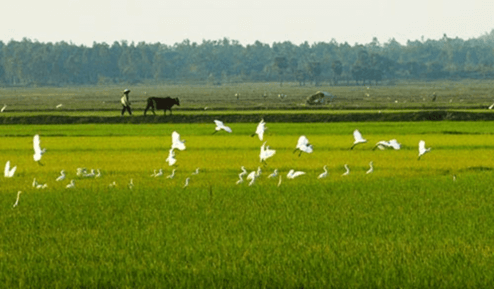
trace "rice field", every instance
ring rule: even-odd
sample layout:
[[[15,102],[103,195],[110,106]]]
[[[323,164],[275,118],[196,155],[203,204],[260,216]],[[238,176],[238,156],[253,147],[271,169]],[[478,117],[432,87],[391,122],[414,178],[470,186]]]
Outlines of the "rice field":
[[[213,135],[214,124],[16,125],[0,126],[0,165],[9,160],[17,168],[14,178],[0,178],[0,284],[6,288],[40,287],[135,288],[370,288],[472,288],[491,287],[494,283],[491,269],[494,265],[494,198],[491,180],[494,175],[494,127],[492,122],[268,123],[264,141],[277,152],[264,166],[259,161],[260,139],[251,136],[257,124],[249,123],[225,123],[233,129],[232,135],[221,131]],[[173,131],[178,131],[188,148],[176,153],[177,165],[172,168],[165,163]],[[262,174],[251,187],[246,182],[236,185],[241,165],[251,172],[261,166]],[[42,147],[47,149],[40,166],[33,161],[32,136],[40,134]],[[298,137],[303,133],[314,147],[313,154],[293,154]],[[396,138],[402,145],[401,150],[373,150],[375,143]],[[101,169],[100,179],[75,176],[78,167]],[[353,129],[359,129],[368,142],[351,149]],[[431,151],[417,161],[419,140],[424,140]],[[305,171],[304,175],[289,181],[285,174],[291,169]],[[282,174],[282,181],[266,178],[276,168]],[[40,183],[47,183],[47,189],[32,188],[34,177]],[[316,179],[325,164],[328,169],[328,178]],[[63,168],[68,177],[62,182],[55,181]],[[150,177],[160,167],[164,173],[162,177]],[[371,160],[375,166],[372,174],[366,174]],[[74,189],[65,188],[71,179],[76,180]],[[350,175],[343,176],[345,163],[350,167]],[[18,205],[13,207],[18,191],[22,191]],[[174,168],[176,172],[173,179],[166,178]],[[184,188],[186,177],[190,184]]]

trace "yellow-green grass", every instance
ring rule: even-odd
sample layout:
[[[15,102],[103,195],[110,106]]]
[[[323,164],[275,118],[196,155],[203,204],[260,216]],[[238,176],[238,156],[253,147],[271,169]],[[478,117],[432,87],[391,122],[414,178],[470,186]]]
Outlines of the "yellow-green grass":
[[[490,180],[494,175],[494,126],[489,122],[431,122],[419,123],[268,124],[265,140],[277,153],[263,167],[258,158],[261,141],[249,135],[255,130],[255,124],[232,124],[233,134],[219,132],[213,136],[214,124],[112,125],[77,125],[1,126],[0,165],[9,160],[19,168],[14,178],[0,180],[0,222],[2,226],[0,245],[0,283],[12,287],[152,287],[305,288],[366,288],[371,287],[394,288],[441,287],[446,288],[487,287],[494,282],[491,269],[494,264],[494,196]],[[173,170],[165,162],[173,130],[179,131],[188,149],[176,152],[177,171],[174,179],[150,177],[154,169],[163,168],[166,176]],[[253,186],[235,184],[242,165],[250,171],[260,166],[264,172]],[[42,146],[47,148],[40,167],[32,159],[32,136],[40,132]],[[313,154],[292,154],[299,135],[305,133],[314,147]],[[394,138],[402,144],[402,150],[371,150],[376,142]],[[75,176],[77,167],[100,168],[103,174],[99,180]],[[357,127],[369,141],[350,150],[353,141],[352,132]],[[417,144],[422,138],[433,150],[417,161]],[[291,180],[285,179],[286,172],[291,168],[307,172],[304,176]],[[275,167],[283,174],[282,184],[278,187],[278,179],[266,179]],[[38,190],[31,187],[33,178],[48,185],[48,189]],[[329,177],[321,180],[316,179],[324,165],[328,165]],[[67,171],[67,179],[60,183],[54,181],[62,168]],[[18,208],[12,208],[18,190],[22,191]],[[75,189],[64,189],[71,178],[77,180]],[[350,165],[351,175],[342,176],[344,163]],[[366,175],[369,161],[374,161],[374,173]],[[132,177],[135,185],[131,191],[126,185]],[[190,186],[184,189],[183,183],[190,176]],[[197,176],[191,174],[198,166],[201,170]],[[114,181],[118,184],[115,189],[107,186]]]

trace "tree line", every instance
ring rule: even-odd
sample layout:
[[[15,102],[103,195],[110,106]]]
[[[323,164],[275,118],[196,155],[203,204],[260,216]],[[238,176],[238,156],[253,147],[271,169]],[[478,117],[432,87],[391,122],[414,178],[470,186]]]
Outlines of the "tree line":
[[[115,42],[111,45],[96,42],[90,47],[65,42],[43,43],[25,38],[21,41],[0,42],[0,85],[7,86],[51,85],[55,86],[124,83],[135,84],[145,82],[155,83],[172,82],[206,82],[213,85],[240,82],[279,81],[281,86],[285,81],[297,82],[301,85],[312,83],[317,85],[323,81],[332,85],[355,84],[378,84],[385,80],[396,80],[417,79],[424,80],[473,78],[478,79],[493,78],[494,74],[494,28],[490,33],[467,40],[444,37],[438,40],[409,41],[403,45],[393,39],[381,44],[375,37],[369,44],[337,43],[334,39],[328,42],[294,44],[289,41],[270,44],[258,42],[243,46],[238,41],[225,38],[221,40],[203,40],[202,44],[187,40],[171,45],[156,43],[129,43],[125,41]]]

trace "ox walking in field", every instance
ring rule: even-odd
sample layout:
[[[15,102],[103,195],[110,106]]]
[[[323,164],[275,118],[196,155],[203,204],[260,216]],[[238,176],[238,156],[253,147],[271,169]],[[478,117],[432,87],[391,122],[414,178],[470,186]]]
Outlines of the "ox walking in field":
[[[144,116],[147,112],[150,107],[152,111],[155,116],[155,109],[161,110],[162,108],[164,111],[165,116],[166,114],[166,110],[170,110],[170,114],[171,116],[172,112],[171,108],[175,105],[181,106],[178,98],[164,97],[166,98],[156,97],[149,97],[147,100],[147,105],[144,111]]]

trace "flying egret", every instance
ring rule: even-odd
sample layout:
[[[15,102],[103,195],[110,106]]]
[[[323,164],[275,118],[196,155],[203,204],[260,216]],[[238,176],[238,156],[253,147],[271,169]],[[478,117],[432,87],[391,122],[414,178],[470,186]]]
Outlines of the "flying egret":
[[[0,113],[3,113],[7,107],[7,106],[5,103],[4,106],[0,109]]]
[[[401,148],[401,144],[395,139],[393,139],[388,142],[389,141],[379,141],[375,146],[373,149],[374,151],[377,147],[378,148],[381,150],[383,150],[388,147],[388,148],[390,147],[396,150],[398,150]]]
[[[265,146],[266,142],[264,142],[260,149],[260,161],[264,163],[265,163],[266,159],[267,159],[273,156],[276,152],[275,150],[269,148],[269,146]]]
[[[425,148],[425,141],[421,140],[419,142],[418,148],[419,152],[418,156],[418,160],[420,160],[421,156],[430,151],[431,150],[430,146],[429,148]]]
[[[305,172],[301,171],[295,171],[292,169],[288,172],[287,177],[287,178],[292,179],[293,179],[299,176],[306,174]]]
[[[261,140],[262,142],[264,133],[267,128],[265,127],[265,123],[263,119],[262,118],[256,129],[255,133],[250,136],[253,137],[257,134],[260,140]]]
[[[64,170],[61,170],[60,174],[62,174],[56,179],[57,183],[59,181],[61,181],[65,179],[65,174]]]
[[[64,105],[62,104],[58,104],[56,107],[57,109],[62,107]]]
[[[371,160],[369,164],[370,167],[368,171],[367,170],[366,174],[369,174],[373,172],[373,163]]]
[[[251,171],[253,172],[249,173],[246,179],[248,180],[252,180],[249,182],[249,186],[251,186],[255,181],[255,180],[257,177],[258,176],[256,171]]]
[[[173,150],[173,149],[172,147],[169,151],[169,154],[165,161],[168,162],[169,166],[173,166],[176,163],[175,154]]]
[[[324,165],[323,170],[325,171],[319,175],[318,178],[318,179],[325,178],[328,176],[327,165]]]
[[[270,176],[269,174],[267,178],[272,178],[277,176],[278,174],[278,169],[274,169],[273,173],[270,174]]]
[[[214,134],[219,131],[223,129],[224,130],[230,133],[232,132],[232,129],[229,127],[224,125],[222,121],[216,120],[214,120],[215,124],[216,124],[215,131],[213,134]]]
[[[33,138],[33,143],[34,153],[33,157],[34,161],[38,162],[39,165],[42,165],[40,161],[42,156],[45,152],[46,150],[45,148],[41,149],[40,144],[40,139],[38,134],[36,134]]]
[[[300,151],[299,156],[304,152],[308,153],[312,153],[313,149],[312,145],[309,142],[307,138],[303,135],[301,136],[300,136],[298,140],[297,145],[293,153],[294,153],[298,150]]]
[[[189,184],[190,177],[188,177],[185,179],[185,183],[183,188],[187,187]]]
[[[185,142],[184,140],[180,140],[180,135],[175,131],[173,131],[172,134],[172,143],[171,148],[173,149],[177,149],[182,151],[186,149]]]
[[[353,133],[355,141],[350,149],[352,149],[357,145],[362,143],[366,143],[367,141],[367,140],[363,138],[361,133],[360,133],[358,129],[356,129]]]
[[[14,209],[17,205],[18,206],[19,201],[20,197],[20,194],[23,192],[19,191],[17,193],[17,197],[15,203],[14,202],[13,207]]]
[[[167,179],[173,179],[174,178],[176,169],[173,169],[171,174],[167,176]]]
[[[4,173],[4,177],[9,178],[13,177],[15,172],[17,168],[17,166],[15,166],[12,168],[10,168],[10,161],[7,161],[5,166]]]
[[[344,176],[349,175],[350,171],[350,170],[347,164],[344,165],[344,166],[346,170],[345,173],[342,174],[342,176]]]
[[[192,175],[196,175],[199,174],[199,168],[195,168],[197,169],[192,173]]]

